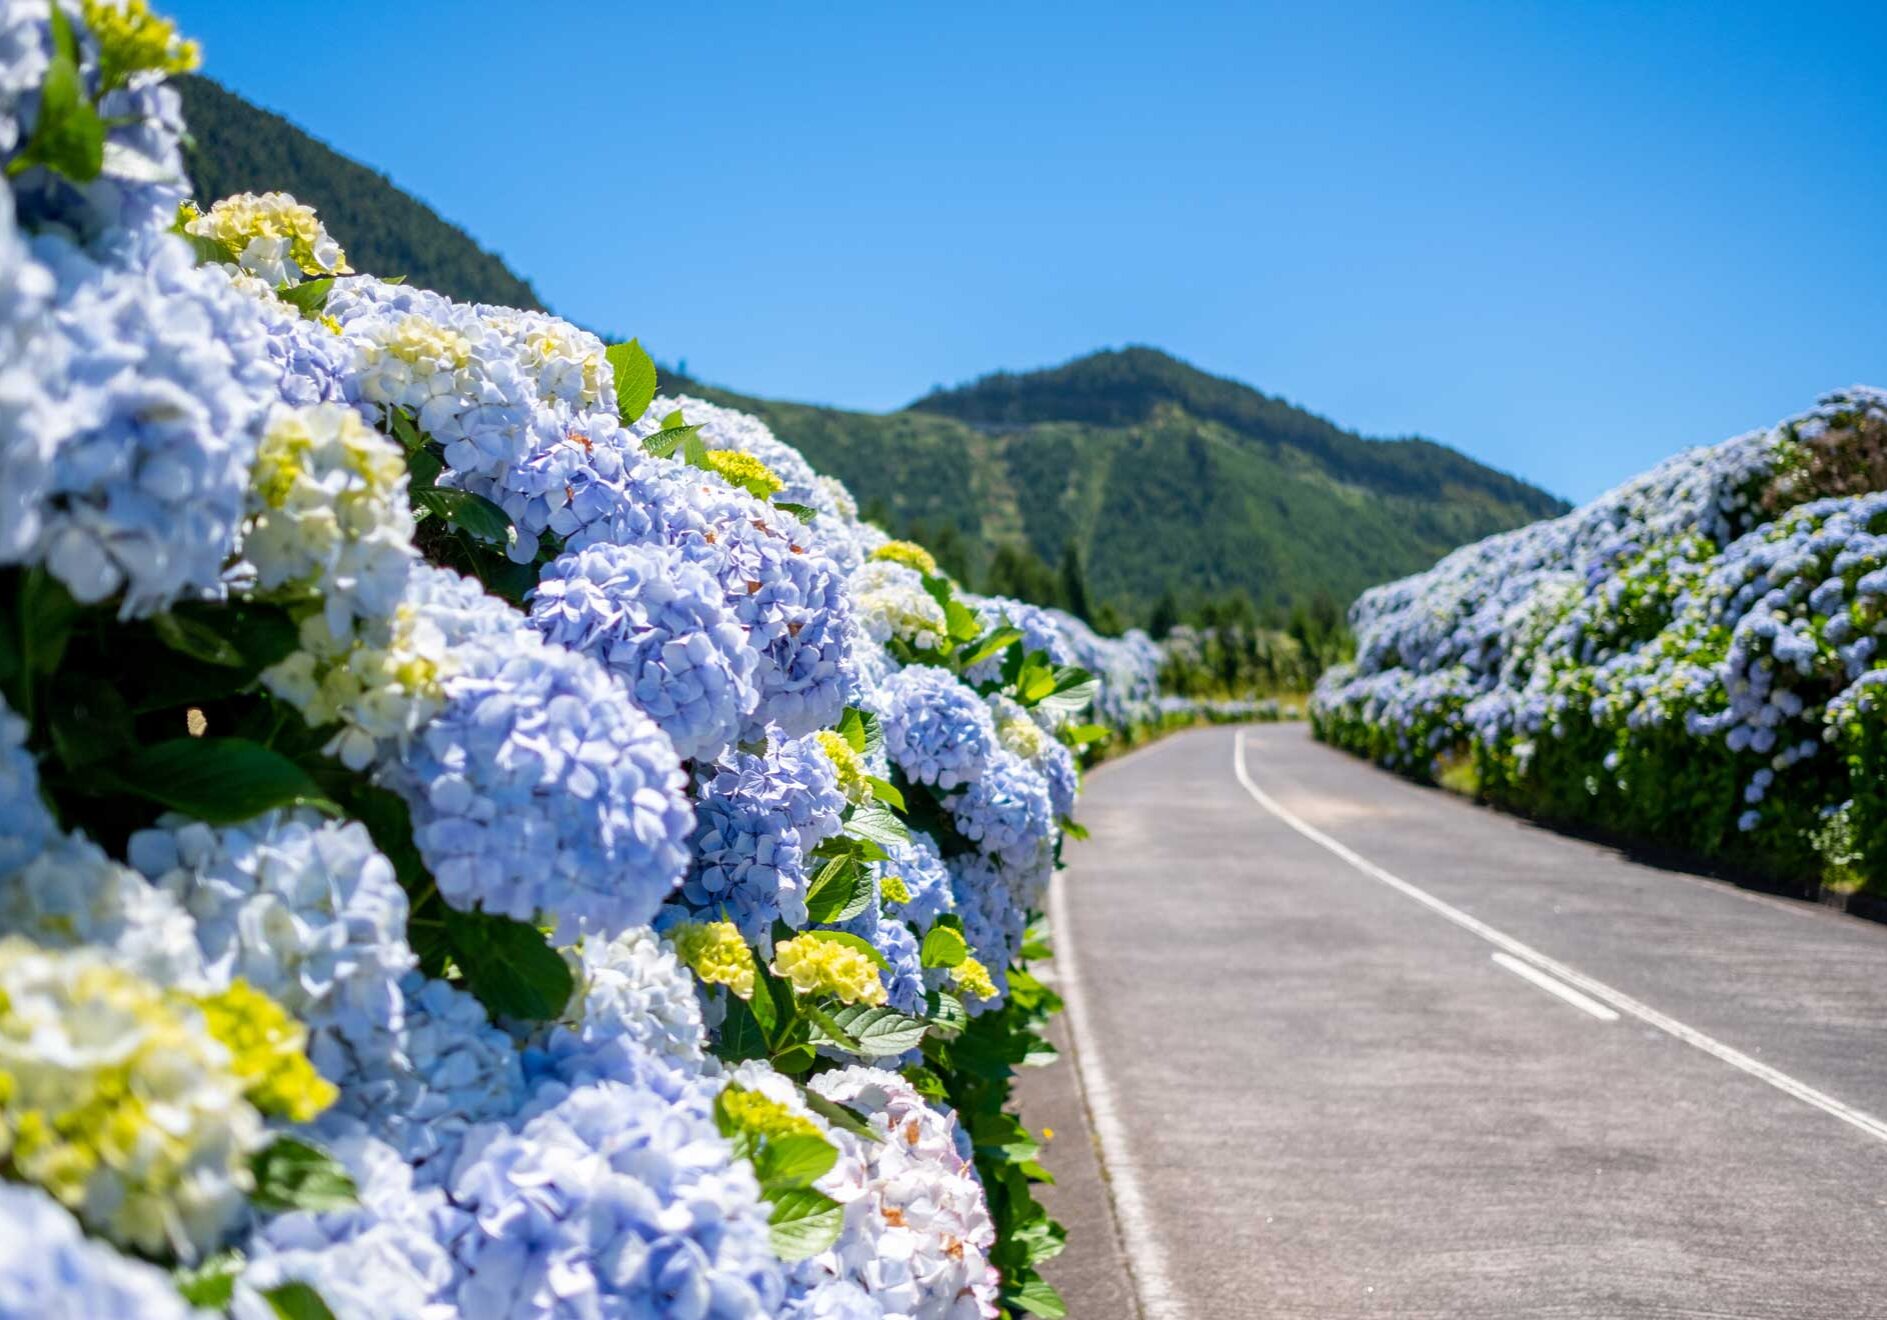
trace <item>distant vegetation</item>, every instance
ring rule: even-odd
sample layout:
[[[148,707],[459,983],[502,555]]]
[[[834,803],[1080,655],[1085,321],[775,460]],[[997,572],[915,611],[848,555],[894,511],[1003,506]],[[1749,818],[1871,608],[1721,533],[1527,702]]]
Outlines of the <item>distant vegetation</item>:
[[[1157,623],[1160,634],[1179,622],[1221,633],[1211,671],[1248,673],[1289,666],[1269,639],[1316,635],[1305,660],[1340,649],[1342,607],[1368,585],[1417,570],[1459,544],[1564,511],[1561,500],[1430,440],[1370,440],[1238,382],[1208,374],[1153,348],[1133,347],[1090,355],[1045,371],[994,373],[968,385],[933,392],[902,411],[874,414],[755,398],[665,373],[664,389],[694,393],[759,414],[818,467],[846,481],[870,518],[934,549],[951,573],[980,589],[1067,608],[1106,632]],[[536,293],[498,258],[375,171],[337,154],[286,121],[199,77],[180,80],[195,143],[188,162],[204,200],[243,190],[286,189],[327,216],[357,269],[407,278],[464,300],[537,308]],[[660,350],[660,326],[635,327]],[[1305,620],[1336,618],[1328,629]]]
[[[254,105],[204,77],[187,75],[172,81],[179,88],[194,145],[186,148],[186,161],[198,200],[205,203],[240,192],[287,191],[331,221],[355,269],[386,276],[404,275],[411,283],[467,301],[541,310],[542,305],[531,285],[460,230],[377,172],[330,149],[288,121]]]

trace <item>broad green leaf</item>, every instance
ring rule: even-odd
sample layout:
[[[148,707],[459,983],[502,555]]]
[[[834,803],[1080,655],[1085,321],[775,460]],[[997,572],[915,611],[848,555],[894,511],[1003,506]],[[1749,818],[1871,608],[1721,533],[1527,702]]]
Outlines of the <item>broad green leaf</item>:
[[[405,409],[395,408],[389,411],[388,424],[393,436],[408,453],[409,457],[426,446],[428,442],[426,434],[419,429],[414,418]]]
[[[674,458],[678,449],[691,439],[698,439],[700,428],[696,426],[688,426],[676,420],[681,416],[678,412],[671,415],[671,421],[675,421],[674,425],[665,424],[664,428],[646,438],[643,442],[644,451],[658,458]]]
[[[967,670],[1006,649],[1011,645],[1023,639],[1024,633],[1013,627],[999,627],[974,642],[958,662],[960,669]]]
[[[335,1320],[332,1312],[315,1289],[302,1281],[292,1281],[262,1293],[280,1320]]]
[[[466,913],[450,908],[445,910],[446,933],[454,961],[463,976],[465,985],[494,1016],[506,1016],[532,1021],[554,1020],[567,1006],[574,984],[570,967],[537,927],[484,912]]]
[[[931,991],[926,994],[926,1019],[932,1027],[948,1035],[954,1036],[966,1029],[969,1024],[968,1014],[961,1000],[956,996],[944,991]]]
[[[1075,747],[1079,747],[1098,742],[1111,736],[1112,731],[1105,726],[1096,724],[1080,724],[1067,727],[1060,733],[1064,741]]]
[[[663,419],[661,429],[666,431],[685,428],[686,424],[682,409],[678,408],[673,410]]]
[[[804,1259],[823,1251],[838,1239],[844,1220],[844,1209],[840,1204],[824,1194],[809,1188],[786,1190],[773,1200],[773,1209],[769,1219],[769,1235],[774,1252],[782,1261],[791,1262]]]
[[[210,237],[186,232],[179,226],[171,230],[191,245],[197,264],[236,264],[239,256],[222,242]]]
[[[867,1058],[881,1058],[899,1055],[921,1043],[929,1026],[924,1020],[907,1016],[885,1006],[849,1005],[831,1012],[829,1016],[856,1045],[856,1052]]]
[[[773,500],[774,507],[806,523],[811,523],[816,515],[816,510],[809,506],[790,502]]]
[[[906,841],[910,838],[908,828],[884,802],[870,801],[853,808],[846,820],[846,830],[851,835],[883,845]]]
[[[756,1174],[767,1192],[807,1186],[832,1169],[839,1153],[833,1143],[820,1136],[803,1134],[794,1136],[770,1137],[764,1140],[753,1160]]]
[[[952,968],[960,965],[969,954],[968,942],[960,931],[938,923],[926,934],[920,947],[920,959],[923,966],[929,968]]]
[[[154,630],[161,641],[173,650],[209,664],[226,667],[241,667],[244,663],[244,655],[233,644],[199,619],[166,612],[154,616],[151,621]]]
[[[250,1159],[256,1187],[250,1198],[252,1204],[265,1211],[324,1211],[348,1208],[358,1203],[357,1187],[345,1168],[326,1150],[294,1137],[280,1136]]]
[[[86,95],[79,70],[76,44],[69,21],[61,7],[56,4],[49,7],[54,50],[40,84],[38,112],[32,136],[5,170],[9,179],[38,164],[81,184],[96,178],[103,168],[106,125]]]
[[[242,1254],[227,1249],[208,1258],[193,1268],[180,1268],[173,1273],[173,1281],[186,1302],[195,1307],[219,1311],[227,1308],[233,1298],[235,1281],[244,1264]]]
[[[422,443],[420,447],[410,451],[407,462],[409,477],[409,493],[435,486],[444,469],[443,461],[430,444]],[[424,506],[415,513],[431,513]]]
[[[138,750],[133,714],[117,686],[71,672],[54,679],[47,707],[47,721],[56,751],[65,767],[74,771],[103,762],[115,764]]]
[[[949,1097],[947,1088],[941,1077],[933,1069],[921,1064],[911,1064],[900,1070],[901,1074],[919,1094],[927,1099],[947,1104]]]
[[[1036,651],[1027,655],[1014,682],[1017,700],[1026,706],[1033,706],[1055,692],[1055,676],[1044,652]]]
[[[277,296],[284,302],[296,308],[305,318],[314,319],[323,312],[335,281],[330,277],[305,281],[292,286],[286,285],[276,288]]]
[[[1077,715],[1088,708],[1099,693],[1100,682],[1084,670],[1072,667],[1064,667],[1054,671],[1052,690],[1038,701],[1038,708],[1051,715],[1070,716]]]
[[[717,1057],[726,1062],[733,1063],[768,1058],[768,1042],[748,1002],[730,994],[726,998],[726,1013],[714,1050]]]
[[[143,748],[116,768],[115,778],[123,789],[213,825],[234,824],[275,808],[309,805],[338,814],[338,810],[305,771],[278,753],[258,743],[243,738],[183,737]]]
[[[499,506],[484,497],[468,491],[435,487],[427,487],[411,491],[414,502],[436,516],[462,528],[478,538],[503,546],[509,543],[513,530],[512,520]]]
[[[866,753],[865,714],[857,708],[848,706],[842,713],[836,729],[838,733],[854,751],[862,755]]]
[[[894,812],[902,813],[907,810],[906,801],[901,791],[888,781],[874,776],[866,776],[866,782],[870,787],[874,798],[882,802]]]
[[[808,1023],[812,1045],[834,1047],[856,1054],[862,1054],[861,1044],[839,1025],[827,1010],[812,1002],[801,1002],[800,1008]]]
[[[774,1054],[769,1062],[776,1070],[788,1076],[796,1076],[806,1073],[819,1060],[816,1051],[809,1043],[799,1043],[790,1046]]]
[[[1069,818],[1062,818],[1060,825],[1065,835],[1074,839],[1084,841],[1090,838],[1090,833],[1085,826]]]
[[[807,892],[806,903],[809,921],[819,924],[840,923],[858,915],[870,902],[872,890],[869,874],[854,857],[840,856],[826,861],[815,877]]]
[[[681,443],[683,461],[689,466],[706,471],[712,471],[708,458],[708,449],[699,432],[699,427],[689,428],[689,432]]]
[[[975,613],[953,597],[944,604],[948,633],[951,639],[959,645],[973,641],[982,633],[982,625]]]
[[[1064,1320],[1068,1313],[1065,1303],[1056,1289],[1038,1276],[1028,1278],[1020,1287],[1004,1293],[1004,1300],[1014,1307],[1045,1320]]]
[[[652,401],[657,389],[657,371],[653,361],[636,339],[626,343],[608,346],[606,356],[614,374],[616,402],[621,423],[627,426],[640,419]]]

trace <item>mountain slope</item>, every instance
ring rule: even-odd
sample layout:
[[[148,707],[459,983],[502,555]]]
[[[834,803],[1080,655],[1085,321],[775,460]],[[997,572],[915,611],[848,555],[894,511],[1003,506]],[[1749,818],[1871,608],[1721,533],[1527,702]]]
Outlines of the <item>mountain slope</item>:
[[[1048,370],[990,375],[966,386],[934,392],[903,410],[880,415],[755,398],[669,376],[665,390],[694,393],[757,413],[821,469],[843,478],[865,506],[897,531],[918,533],[979,584],[998,546],[1017,547],[1052,565],[1071,544],[1085,564],[1089,597],[1142,620],[1168,590],[1186,605],[1241,592],[1261,607],[1285,608],[1324,593],[1344,603],[1368,585],[1419,570],[1458,544],[1563,511],[1564,503],[1430,440],[1369,440],[1238,382],[1210,375],[1152,348],[1100,352]],[[180,79],[192,135],[191,172],[203,202],[241,190],[285,189],[317,208],[360,270],[399,275],[462,299],[537,308],[536,292],[492,254],[375,171],[339,155],[282,119],[201,78]],[[660,327],[640,328],[659,351]]]
[[[193,146],[186,149],[186,162],[198,201],[204,204],[238,192],[281,190],[314,207],[331,225],[356,269],[389,276],[403,274],[416,286],[433,289],[461,300],[536,309],[542,306],[534,290],[499,258],[377,172],[334,151],[288,121],[197,75],[172,79],[180,92]]]

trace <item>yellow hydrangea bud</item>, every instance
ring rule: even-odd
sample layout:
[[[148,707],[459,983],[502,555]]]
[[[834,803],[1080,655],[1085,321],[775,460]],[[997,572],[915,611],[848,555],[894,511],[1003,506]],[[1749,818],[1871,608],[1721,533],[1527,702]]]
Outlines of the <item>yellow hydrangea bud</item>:
[[[752,952],[732,921],[681,924],[671,931],[669,937],[682,961],[705,983],[723,985],[742,999],[750,999],[755,991],[756,966]]]
[[[777,945],[772,966],[775,973],[789,980],[799,993],[829,993],[847,1004],[881,1005],[886,1001],[887,993],[878,973],[878,967],[866,954],[839,941],[819,938],[815,935],[801,935]]]
[[[839,787],[849,803],[860,804],[871,800],[872,792],[865,764],[861,756],[841,734],[831,730],[819,730],[815,737],[835,767]]]
[[[709,450],[706,457],[709,467],[732,485],[749,490],[760,498],[769,498],[782,488],[783,483],[767,466],[748,452],[737,450]]]
[[[817,1123],[760,1092],[731,1083],[722,1093],[720,1101],[722,1111],[730,1121],[743,1132],[758,1138],[777,1139],[800,1136],[823,1137]]]
[[[926,576],[938,576],[939,567],[933,555],[920,544],[903,540],[891,540],[871,551],[870,559],[890,561],[916,570]]]
[[[194,71],[201,63],[201,54],[198,42],[180,39],[174,23],[152,13],[146,0],[125,0],[121,3],[111,3],[107,0],[84,0],[82,11],[84,22],[98,43],[101,92],[124,85],[134,73],[149,71],[170,75]]]
[[[261,1110],[297,1122],[309,1122],[335,1102],[338,1089],[315,1071],[305,1055],[307,1029],[269,996],[237,978],[225,992],[197,998],[211,1035],[230,1051],[232,1072],[242,1083],[246,1097]]]
[[[997,990],[985,965],[973,956],[967,956],[951,970],[952,978],[959,988],[971,996],[982,999],[996,998]]]
[[[912,897],[908,887],[901,876],[887,875],[880,879],[880,891],[882,900],[889,903],[908,904]]]

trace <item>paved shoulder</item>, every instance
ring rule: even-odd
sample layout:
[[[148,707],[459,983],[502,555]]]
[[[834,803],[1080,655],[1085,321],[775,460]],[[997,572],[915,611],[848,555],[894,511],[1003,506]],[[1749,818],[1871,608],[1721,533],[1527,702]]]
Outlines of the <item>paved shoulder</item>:
[[[1856,1109],[1887,1111],[1877,1026],[1887,1012],[1887,930],[1670,875],[1390,779],[1283,726],[1250,731],[1251,779],[1309,834],[1260,806],[1234,775],[1232,730],[1182,734],[1095,774],[1083,807],[1095,841],[1077,848],[1061,881],[1062,942],[1079,952],[1073,1008],[1084,1074],[1104,1087],[1110,1115],[1101,1132],[1114,1197],[1142,1215],[1159,1285],[1150,1316],[1887,1316],[1873,1257],[1887,1220],[1880,1191],[1887,1143],[1759,1076],[1765,1067]],[[1640,1003],[1761,1065],[1744,1070],[1638,1015],[1588,1011],[1475,930],[1502,931],[1623,1002]],[[1344,850],[1434,897],[1427,906],[1356,866]]]

